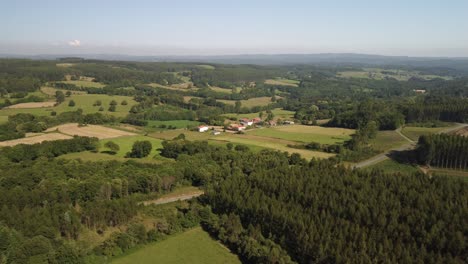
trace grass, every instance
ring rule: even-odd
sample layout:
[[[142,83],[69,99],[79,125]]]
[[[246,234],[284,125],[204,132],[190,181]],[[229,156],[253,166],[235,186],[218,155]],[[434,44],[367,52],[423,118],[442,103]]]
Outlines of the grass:
[[[398,163],[398,162],[391,159],[388,159],[372,165],[367,168],[368,169],[377,169],[385,171],[383,172],[394,173],[414,173],[419,171],[419,169],[415,166],[414,166],[407,164]]]
[[[89,80],[71,80],[67,81],[62,81],[62,83],[72,84],[77,86],[78,87],[85,87],[98,88],[102,88],[106,86],[106,85],[102,83],[96,82]]]
[[[132,97],[124,96],[111,96],[107,95],[85,94],[75,94],[70,97],[66,97],[66,101],[55,107],[42,108],[32,109],[0,109],[0,116],[6,116],[13,115],[19,113],[29,113],[42,116],[46,115],[50,115],[51,111],[56,111],[58,114],[63,112],[74,111],[80,108],[83,109],[83,113],[85,114],[98,112],[99,106],[93,106],[96,100],[101,100],[103,106],[105,110],[100,113],[113,115],[119,117],[123,117],[127,115],[130,109],[136,102]],[[116,112],[111,112],[107,111],[109,105],[112,100],[117,101]],[[69,107],[68,104],[71,99],[77,104],[73,107]],[[126,100],[128,104],[126,105],[119,105],[124,100]]]
[[[139,135],[134,136],[128,136],[110,139],[99,140],[100,144],[99,152],[95,153],[88,151],[76,153],[71,153],[61,156],[61,158],[70,159],[81,159],[85,161],[101,161],[114,160],[121,161],[134,160],[143,162],[156,163],[167,160],[166,158],[160,156],[160,153],[158,149],[162,148],[161,144],[162,140],[150,137]],[[140,140],[147,140],[151,142],[152,146],[152,151],[150,155],[144,158],[139,159],[135,159],[125,158],[126,153],[130,151],[134,142]],[[110,151],[103,145],[108,142],[111,141],[119,145],[120,149],[114,156],[105,152]]]
[[[397,148],[405,144],[408,144],[409,142],[399,135],[397,132],[393,131],[379,131],[375,139],[370,140],[370,144],[374,147],[373,148],[381,152],[383,152],[392,149]]]
[[[288,140],[308,143],[309,142],[317,142],[323,144],[330,144],[341,143],[345,141],[350,139],[350,135],[356,131],[350,129],[336,128],[328,128],[316,126],[290,125],[288,126],[280,126],[253,130],[248,132],[250,134],[267,137],[283,139]]]
[[[276,85],[290,86],[294,87],[298,87],[298,85],[300,82],[300,81],[288,79],[280,78],[276,78],[274,79],[269,79],[265,80],[265,84]]]
[[[232,89],[230,88],[223,88],[214,86],[210,86],[210,89],[217,92],[232,94]],[[237,89],[236,90],[237,92]]]
[[[446,176],[456,178],[458,178],[466,182],[468,182],[468,171],[466,170],[457,170],[442,168],[436,168],[432,167],[429,171],[429,172],[434,175]]]
[[[409,138],[415,141],[417,141],[421,135],[428,135],[438,133],[448,128],[444,127],[437,127],[433,128],[421,127],[405,127],[402,129],[402,133]]]
[[[195,65],[203,69],[214,70],[215,68],[215,67],[211,65],[202,64],[200,65]]]
[[[240,100],[241,104],[241,107],[249,107],[260,106],[264,106],[268,105],[272,103],[271,98],[272,97],[256,97],[258,98],[253,98],[246,100]],[[216,101],[222,102],[226,104],[234,105],[236,101],[234,100],[218,100]],[[225,91],[230,91],[228,90],[227,90]]]
[[[220,263],[241,263],[237,256],[231,253],[223,246],[218,242],[214,240],[205,232],[200,228],[195,228],[167,239],[163,241],[150,244],[130,254],[119,257],[111,262],[115,264],[127,264],[137,263],[141,264],[150,263],[163,263],[167,264],[176,263],[188,263],[195,264],[200,263],[207,264],[211,263],[215,264]]]

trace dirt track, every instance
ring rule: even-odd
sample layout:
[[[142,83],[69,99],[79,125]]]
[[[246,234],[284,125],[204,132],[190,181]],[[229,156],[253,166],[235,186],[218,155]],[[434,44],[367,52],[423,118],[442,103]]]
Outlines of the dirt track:
[[[148,201],[144,201],[142,204],[146,206],[149,205],[157,205],[169,203],[179,201],[189,200],[196,197],[203,195],[205,193],[202,191],[198,191],[188,194],[182,194],[175,196],[171,197],[161,198],[154,200]]]

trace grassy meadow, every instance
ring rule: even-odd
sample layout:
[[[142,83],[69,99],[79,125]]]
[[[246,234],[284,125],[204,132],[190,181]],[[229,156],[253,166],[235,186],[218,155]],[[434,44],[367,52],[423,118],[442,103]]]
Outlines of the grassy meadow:
[[[277,78],[275,79],[269,79],[265,80],[265,84],[275,85],[290,86],[294,87],[298,87],[300,81],[288,79],[281,78]]]
[[[246,132],[254,135],[261,136],[282,139],[294,141],[307,143],[312,142],[317,142],[323,144],[330,144],[341,143],[345,141],[350,139],[351,134],[355,133],[355,131],[351,129],[335,128],[328,128],[316,126],[292,125],[285,126],[281,126],[259,129]]]
[[[170,237],[163,241],[150,244],[143,247],[133,252],[117,258],[112,261],[113,264],[127,264],[140,263],[138,264],[160,263],[169,264],[174,263],[208,264],[212,263],[215,264],[222,263],[226,264],[237,263],[241,263],[237,256],[232,253],[218,242],[214,240],[204,231],[200,228],[195,228],[183,233]]]
[[[380,162],[372,165],[366,168],[370,170],[374,169],[383,170],[384,172],[393,173],[412,173],[420,171],[417,167],[409,164],[403,164],[391,159],[387,159],[385,160]]]
[[[421,127],[404,127],[402,130],[402,134],[403,134],[412,140],[417,141],[421,135],[428,135],[438,133],[448,128],[444,127],[437,127],[433,128]]]
[[[400,147],[401,146],[410,143],[406,140],[396,132],[394,131],[378,131],[376,138],[370,140],[370,144],[372,144],[373,148],[381,152]]]
[[[253,98],[246,100],[240,100],[241,104],[241,107],[249,107],[260,106],[264,106],[268,105],[272,103],[271,98],[272,97],[255,97],[257,98]],[[216,100],[218,101],[226,104],[235,105],[236,100]],[[230,90],[222,89],[228,91]]]

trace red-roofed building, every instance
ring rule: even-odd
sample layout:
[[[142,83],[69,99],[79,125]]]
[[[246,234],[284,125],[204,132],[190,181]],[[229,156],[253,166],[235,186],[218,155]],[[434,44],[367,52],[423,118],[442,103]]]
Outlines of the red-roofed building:
[[[202,125],[198,127],[198,131],[201,132],[205,132],[209,130],[209,127],[205,125]]]

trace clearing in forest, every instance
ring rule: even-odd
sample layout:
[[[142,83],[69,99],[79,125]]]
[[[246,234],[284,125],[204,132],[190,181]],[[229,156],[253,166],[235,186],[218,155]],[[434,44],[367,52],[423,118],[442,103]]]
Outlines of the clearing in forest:
[[[113,264],[121,264],[139,263],[141,264],[158,263],[173,264],[171,263],[212,264],[222,263],[226,264],[235,263],[241,263],[238,257],[232,253],[220,243],[210,237],[210,235],[198,227],[182,233],[172,236],[163,241],[153,243],[145,246],[132,253],[117,258],[112,261]]]
[[[50,141],[68,139],[72,138],[71,136],[62,134],[60,133],[48,133],[46,134],[45,134],[23,138],[11,140],[0,142],[0,147],[11,146],[13,146],[21,144],[25,144],[29,145],[39,143],[46,141]]]
[[[96,137],[100,139],[114,138],[124,136],[136,135],[133,133],[129,132],[115,129],[97,125],[91,125],[81,126],[77,123],[68,123],[70,124],[65,124],[50,128],[45,131],[47,132],[58,131],[64,134],[72,136],[77,135],[75,136]]]
[[[276,78],[278,79],[269,79],[265,80],[265,84],[276,85],[286,86],[297,87],[300,82],[296,80],[292,80],[288,79]]]

